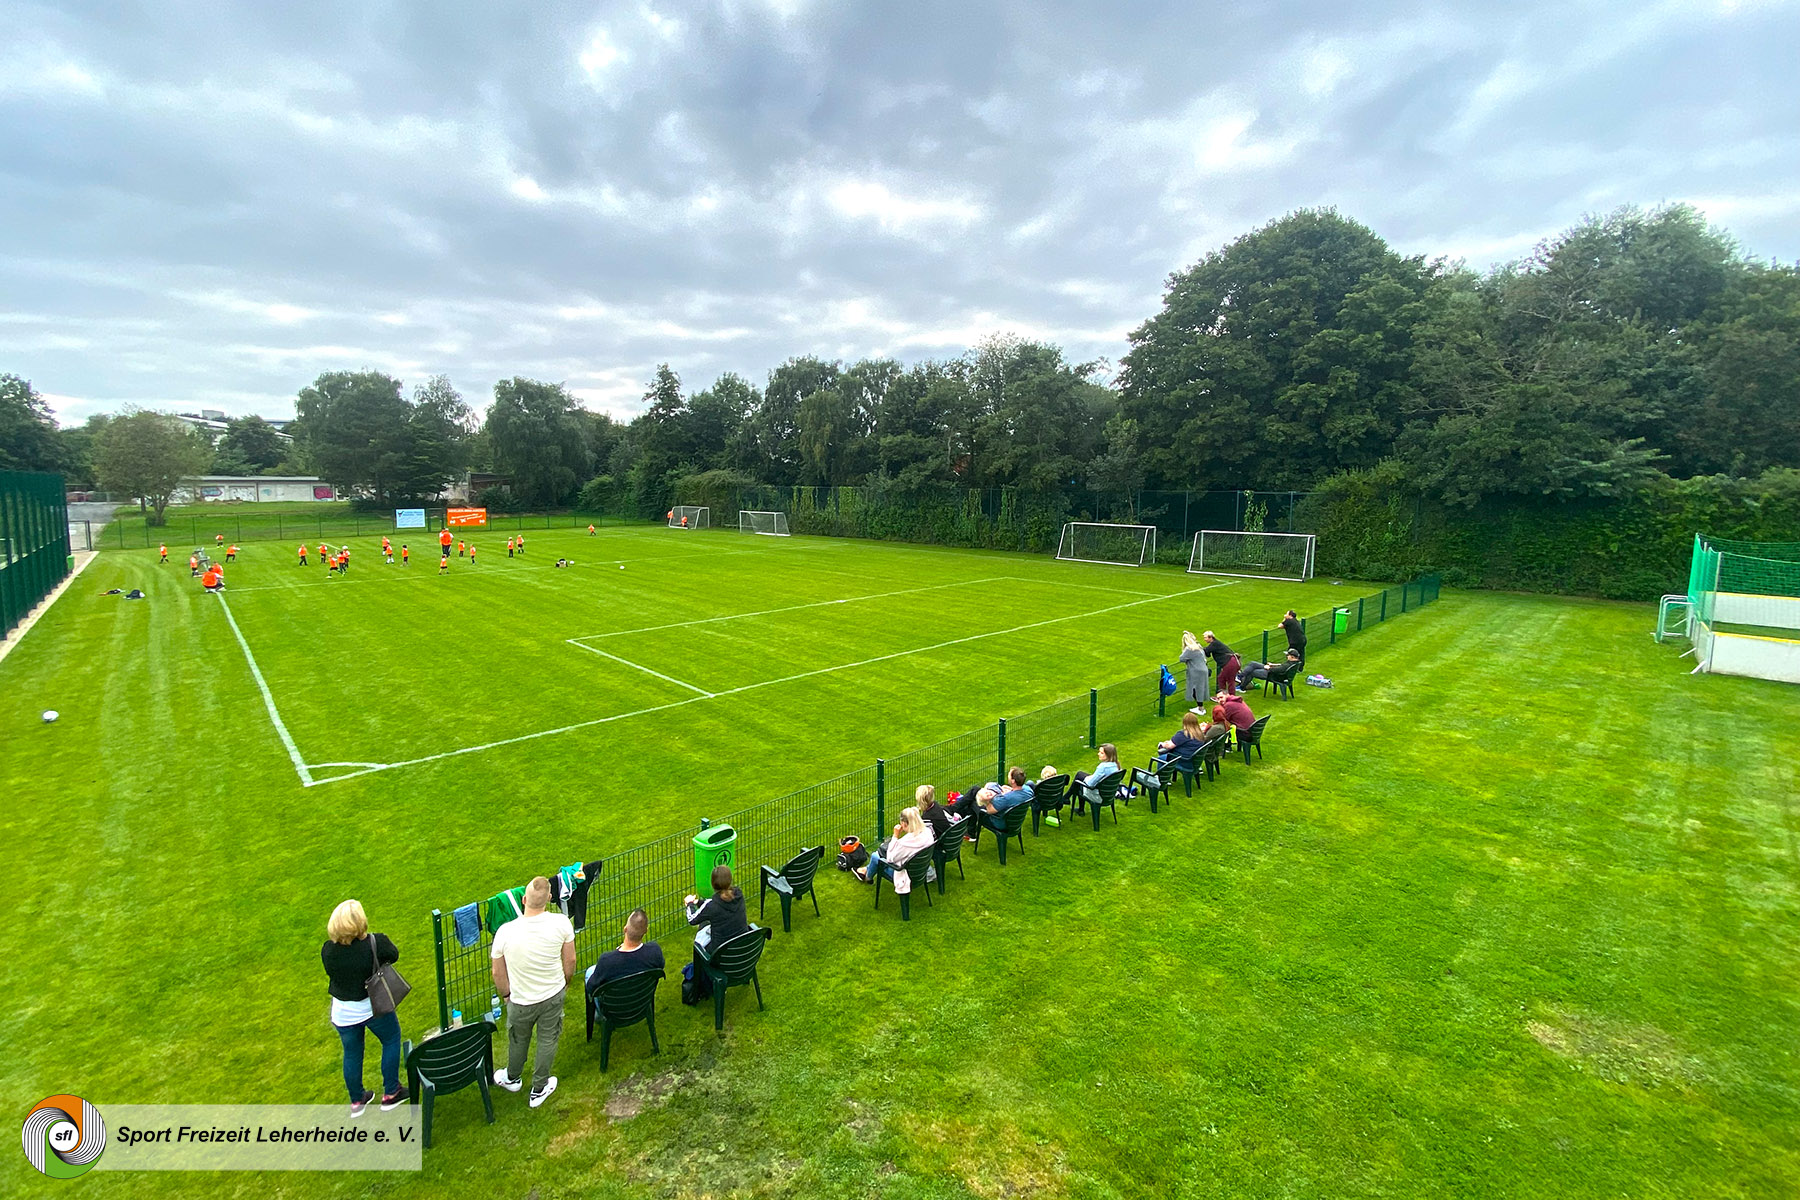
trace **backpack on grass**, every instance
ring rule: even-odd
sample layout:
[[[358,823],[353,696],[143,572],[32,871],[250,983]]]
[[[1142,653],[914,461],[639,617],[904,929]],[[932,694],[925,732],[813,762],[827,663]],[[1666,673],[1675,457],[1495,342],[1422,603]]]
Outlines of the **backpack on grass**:
[[[840,839],[840,851],[836,860],[836,868],[841,871],[849,871],[866,863],[869,856],[867,851],[862,848],[859,838],[853,835]]]

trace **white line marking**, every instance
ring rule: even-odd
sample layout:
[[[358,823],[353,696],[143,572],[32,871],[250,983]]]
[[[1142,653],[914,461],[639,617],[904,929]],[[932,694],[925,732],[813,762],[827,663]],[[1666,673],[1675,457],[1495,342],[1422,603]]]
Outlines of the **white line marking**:
[[[1145,596],[1161,596],[1165,594],[1145,590],[1073,583],[1064,580],[1036,579],[1027,577],[1007,576],[1004,580],[1061,588],[1076,588]]]
[[[1188,590],[1031,623],[1008,629],[973,635],[911,650],[897,652],[848,664],[825,668],[660,705],[411,759],[374,766],[334,777],[306,782],[308,787],[351,779],[379,771],[422,764],[579,730],[700,702],[704,700],[742,693],[787,682],[974,641],[1108,613],[1165,599],[1176,598],[1235,584],[1228,581]]]
[[[924,586],[868,595],[806,603],[764,610],[683,621],[648,627],[642,627],[571,638],[566,640],[579,644],[584,641],[743,619],[838,604],[870,600],[915,593],[996,582],[1009,577],[992,577],[973,581]]]
[[[260,691],[270,718],[304,786],[311,787],[315,781],[280,716],[268,686],[230,609],[223,592],[217,592],[217,596],[231,629],[240,645],[254,679]]]
[[[655,677],[699,693],[703,697],[711,697],[716,694],[705,689],[659,672],[650,668],[580,642],[571,638],[567,642],[578,647]]]

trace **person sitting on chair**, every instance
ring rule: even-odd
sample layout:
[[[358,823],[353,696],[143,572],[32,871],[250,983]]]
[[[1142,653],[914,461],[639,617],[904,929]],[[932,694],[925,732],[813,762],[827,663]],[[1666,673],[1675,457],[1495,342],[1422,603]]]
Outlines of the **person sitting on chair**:
[[[910,877],[897,869],[921,853],[929,853],[935,839],[924,823],[917,806],[903,810],[889,840],[872,851],[866,864],[853,872],[863,882],[874,881],[877,871],[894,882],[896,895],[910,892]]]
[[[982,790],[984,795],[991,794],[986,800],[980,800],[982,811],[992,817],[1001,817],[1010,809],[1029,802],[1033,794],[1033,787],[1028,783],[1023,769],[1015,766],[1008,773],[1009,787],[1003,788],[996,784],[991,784]],[[998,829],[1001,825],[989,820],[990,827]]]
[[[730,868],[723,863],[713,868],[710,878],[714,896],[703,901],[691,894],[684,899],[685,915],[689,924],[700,927],[695,939],[691,968],[692,987],[684,990],[684,1000],[696,1000],[711,996],[711,983],[704,969],[714,948],[749,930],[744,894],[734,884]]]
[[[648,921],[645,909],[633,909],[625,922],[621,944],[615,949],[606,951],[586,973],[585,991],[590,998],[608,981],[648,970],[662,970],[666,967],[663,953],[658,943],[646,940]]]
[[[922,818],[930,829],[935,839],[942,836],[951,826],[958,823],[960,818],[947,807],[938,803],[935,797],[935,788],[929,784],[923,784],[916,789],[915,798]]]
[[[1291,649],[1286,652],[1284,663],[1263,663],[1253,662],[1245,665],[1238,673],[1238,685],[1241,689],[1254,680],[1267,681],[1272,670],[1280,669],[1288,664],[1299,663],[1299,651]]]
[[[1078,814],[1085,812],[1085,795],[1087,790],[1095,787],[1107,777],[1120,773],[1122,769],[1118,761],[1116,746],[1112,743],[1103,743],[1097,748],[1098,762],[1093,772],[1077,772],[1073,778],[1075,785],[1072,810]],[[1120,794],[1125,794],[1124,788]]]
[[[1199,715],[1192,710],[1182,715],[1182,726],[1169,740],[1159,743],[1157,758],[1165,764],[1191,761],[1204,744],[1202,737],[1202,723]]]
[[[1215,723],[1222,721],[1239,730],[1246,730],[1254,724],[1256,719],[1248,704],[1239,696],[1221,693],[1216,699],[1212,714]]]

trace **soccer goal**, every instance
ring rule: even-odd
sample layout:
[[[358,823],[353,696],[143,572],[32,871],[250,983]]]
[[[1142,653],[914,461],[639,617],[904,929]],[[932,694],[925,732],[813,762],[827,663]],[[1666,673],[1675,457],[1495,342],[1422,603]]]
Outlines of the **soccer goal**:
[[[1304,581],[1314,575],[1316,535],[1243,531],[1203,530],[1195,535],[1190,556],[1189,573]]]
[[[782,512],[768,512],[739,510],[739,526],[740,532],[784,537],[790,534],[786,513]]]
[[[710,527],[710,508],[702,506],[691,506],[677,505],[670,510],[668,516],[668,528],[696,529]]]
[[[1154,526],[1107,523],[1071,522],[1063,526],[1056,557],[1061,560],[1140,567],[1154,562],[1156,551],[1156,530]]]
[[[1670,636],[1669,608],[1684,605],[1688,613],[1682,634],[1692,643],[1696,672],[1731,674],[1800,683],[1800,543],[1760,543],[1735,541],[1696,535],[1691,563],[1687,596],[1665,596],[1658,633]]]

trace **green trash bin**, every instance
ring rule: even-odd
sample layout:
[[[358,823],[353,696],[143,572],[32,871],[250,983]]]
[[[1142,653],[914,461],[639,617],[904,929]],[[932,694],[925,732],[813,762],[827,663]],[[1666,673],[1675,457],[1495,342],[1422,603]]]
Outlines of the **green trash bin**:
[[[707,827],[703,824],[702,831],[693,838],[695,861],[695,895],[703,899],[712,897],[711,874],[715,866],[722,864],[735,868],[735,853],[736,831],[729,825]]]
[[[1348,632],[1350,609],[1341,607],[1334,610],[1334,634],[1342,634]]]

